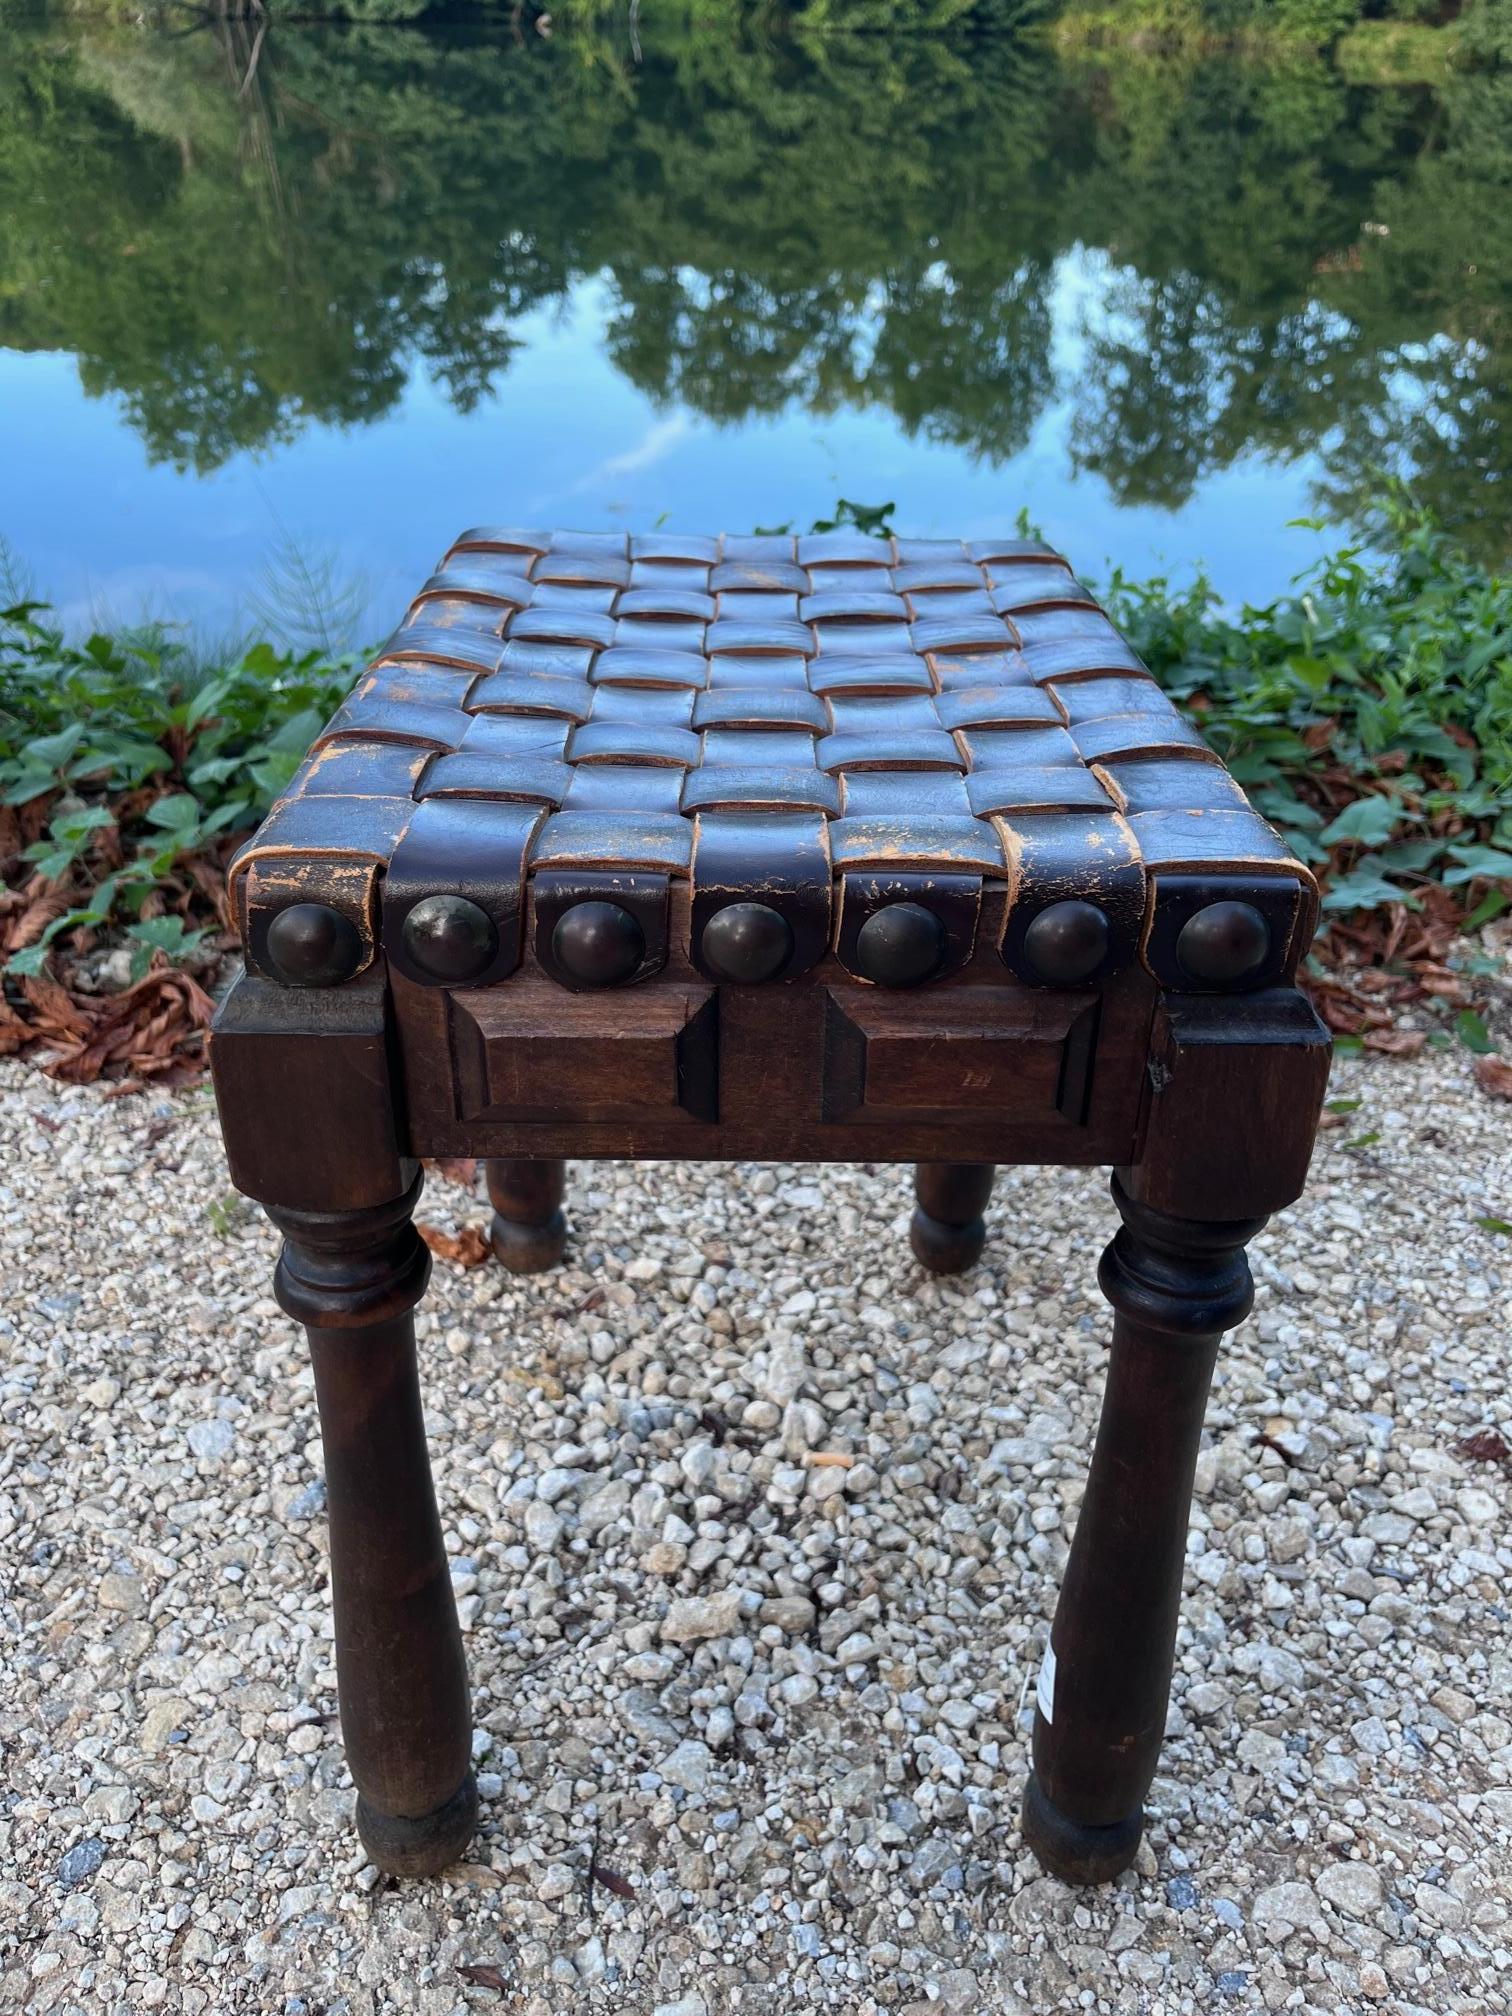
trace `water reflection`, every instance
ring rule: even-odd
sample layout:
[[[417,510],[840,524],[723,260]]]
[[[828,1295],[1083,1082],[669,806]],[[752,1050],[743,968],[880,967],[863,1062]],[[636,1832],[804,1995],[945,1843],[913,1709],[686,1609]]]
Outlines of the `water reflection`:
[[[641,30],[640,60],[605,40],[365,29],[272,30],[258,44],[234,25],[169,36],[73,23],[11,32],[0,105],[0,345],[73,353],[89,393],[116,393],[153,459],[202,473],[317,424],[364,425],[393,410],[418,364],[466,414],[511,372],[526,316],[565,301],[588,275],[607,288],[606,354],[641,394],[726,424],[802,409],[886,411],[904,431],[997,464],[1021,452],[1053,401],[1068,402],[1071,466],[1100,477],[1120,504],[1176,507],[1239,456],[1321,454],[1323,502],[1338,517],[1366,515],[1386,461],[1410,473],[1427,499],[1489,548],[1507,544],[1499,443],[1505,419],[1512,84],[1503,72],[1458,76],[1440,91],[1348,89],[1321,63],[1281,69],[1213,61],[1175,69],[1137,60],[1061,68],[1043,48],[1010,37],[798,40]],[[1058,356],[1052,308],[1070,254],[1084,277],[1079,341]]]

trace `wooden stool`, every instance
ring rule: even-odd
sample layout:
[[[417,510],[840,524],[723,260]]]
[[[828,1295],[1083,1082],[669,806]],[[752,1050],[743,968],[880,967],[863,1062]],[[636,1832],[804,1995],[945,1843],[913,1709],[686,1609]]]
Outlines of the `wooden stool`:
[[[284,1232],[277,1296],[309,1330],[325,1446],[341,1715],[364,1843],[377,1865],[399,1874],[436,1871],[464,1850],[476,1822],[467,1679],[424,1443],[411,1322],[430,1264],[412,1224],[422,1156],[486,1157],[497,1255],[516,1272],[549,1265],[563,1250],[563,1157],[915,1161],[913,1249],[927,1267],[952,1272],[977,1259],[994,1163],[1110,1164],[1122,1224],[1099,1278],[1116,1315],[1102,1420],[1039,1687],[1023,1832],[1046,1868],[1076,1882],[1107,1880],[1133,1860],[1166,1716],[1194,1464],[1218,1341],[1252,1301],[1244,1242],[1302,1188],[1329,1064],[1329,1038],[1293,980],[1316,919],[1315,887],[1063,563],[1040,542],[589,535],[476,529],[456,542],[232,870],[248,968],[221,1008],[211,1049],[232,1178]]]

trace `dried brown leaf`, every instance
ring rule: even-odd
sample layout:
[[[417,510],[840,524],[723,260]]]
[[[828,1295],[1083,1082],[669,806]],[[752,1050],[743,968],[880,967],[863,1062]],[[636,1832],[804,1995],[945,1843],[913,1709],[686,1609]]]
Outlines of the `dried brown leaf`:
[[[1426,1046],[1427,1032],[1375,1027],[1363,1036],[1363,1048],[1380,1054],[1403,1057],[1416,1055]]]
[[[205,1034],[213,1013],[213,1003],[190,975],[163,966],[113,997],[79,995],[50,973],[22,980],[20,1013],[6,1005],[0,1008],[0,1055],[36,1048],[46,1051],[41,1067],[52,1077],[81,1084],[109,1076],[137,1088],[148,1077],[161,1084],[189,1084],[203,1073],[205,1058]]]
[[[1473,1068],[1476,1081],[1484,1092],[1493,1097],[1512,1100],[1512,1063],[1498,1056],[1488,1054],[1476,1057]]]
[[[576,1303],[557,1305],[548,1313],[561,1318],[588,1313],[602,1305],[606,1298],[604,1288],[595,1287]]]
[[[628,1879],[617,1871],[596,1862],[590,1868],[590,1883],[601,1885],[617,1897],[628,1900],[633,1899],[635,1895],[634,1887]]]
[[[0,953],[8,954],[21,950],[35,942],[51,922],[69,907],[69,899],[61,890],[51,887],[27,900],[18,913],[11,916],[0,934]]]
[[[426,1162],[425,1166],[435,1171],[442,1179],[469,1191],[475,1187],[478,1165],[476,1158],[466,1157],[440,1157]]]
[[[437,1256],[469,1269],[484,1265],[490,1257],[491,1250],[482,1229],[475,1225],[467,1225],[456,1235],[449,1234],[432,1225],[417,1222],[416,1229],[426,1244]]]
[[[1327,1027],[1335,1034],[1356,1035],[1364,1024],[1364,1016],[1352,1003],[1330,992],[1319,1001],[1319,1012]]]
[[[1435,973],[1424,973],[1419,983],[1423,992],[1454,1006],[1466,1006],[1471,1000],[1470,990],[1464,979],[1454,975],[1441,976]]]
[[[94,1011],[92,1006],[71,995],[59,982],[47,974],[25,977],[21,984],[22,994],[35,1013],[36,1019],[43,1033],[77,1039],[87,1037],[91,1030]]]
[[[1512,1449],[1497,1430],[1487,1428],[1476,1431],[1453,1444],[1453,1453],[1467,1460],[1505,1465],[1512,1463]]]
[[[1369,996],[1393,995],[1402,990],[1403,984],[1400,976],[1373,967],[1354,976],[1354,986],[1359,993]]]
[[[0,995],[0,1056],[17,1054],[36,1040],[36,1032],[32,1025],[16,1014]]]
[[[473,1985],[494,1989],[501,1997],[509,1991],[509,1979],[502,1967],[494,1963],[463,1963],[456,1968],[460,1978]]]

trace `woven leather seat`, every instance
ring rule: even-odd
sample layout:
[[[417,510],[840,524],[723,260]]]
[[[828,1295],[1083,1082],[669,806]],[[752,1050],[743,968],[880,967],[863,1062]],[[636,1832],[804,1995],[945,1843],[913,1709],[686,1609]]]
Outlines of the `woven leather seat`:
[[[1107,1400],[1039,1688],[1023,1833],[1047,1867],[1074,1881],[1106,1880],[1134,1859],[1165,1720],[1193,1467],[1219,1338],[1250,1306],[1244,1242],[1302,1187],[1327,1073],[1330,1040],[1292,980],[1316,918],[1316,888],[1058,555],[1036,541],[553,535],[483,529],[455,542],[232,869],[248,969],[218,1012],[211,1052],[232,1178],[285,1232],[276,1292],[310,1335],[325,1444],[342,1721],[368,1853],[396,1874],[432,1872],[463,1850],[476,1820],[466,1671],[423,1440],[411,1317],[430,1263],[411,1221],[426,1156],[476,1156],[486,1163],[494,1253],[518,1273],[549,1266],[563,1253],[565,1157],[915,1161],[914,1254],[938,1273],[976,1261],[996,1162],[1110,1163],[1122,1223],[1098,1275],[1115,1312]]]
[[[579,901],[598,878],[632,877],[645,950],[628,977],[643,979],[666,963],[668,884],[689,885],[692,959],[710,977],[794,978],[834,950],[859,978],[887,978],[856,957],[857,931],[876,908],[913,899],[935,909],[945,932],[920,978],[944,977],[976,953],[987,895],[1002,960],[1029,984],[1099,979],[1138,956],[1160,886],[1182,876],[1230,876],[1264,899],[1270,946],[1244,978],[1252,986],[1289,970],[1314,918],[1310,880],[1060,558],[1040,541],[880,541],[853,534],[716,539],[479,530],[461,536],[317,742],[310,759],[239,863],[254,967],[284,978],[260,928],[297,892],[336,908],[357,930],[364,967],[379,947],[413,980],[445,980],[405,943],[404,917],[430,893],[465,894],[489,915],[496,939],[480,972],[491,983],[519,964],[526,881],[571,874]],[[713,913],[739,900],[760,900],[788,925],[771,971],[733,976],[703,939]],[[1071,900],[1095,905],[1105,922],[1097,958],[1045,971],[1024,936],[1042,909]],[[541,964],[568,987],[585,984],[545,943]]]

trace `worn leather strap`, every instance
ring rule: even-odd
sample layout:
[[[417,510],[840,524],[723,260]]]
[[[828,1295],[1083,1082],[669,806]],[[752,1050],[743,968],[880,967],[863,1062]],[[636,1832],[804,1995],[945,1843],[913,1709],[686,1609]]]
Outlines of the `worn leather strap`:
[[[653,962],[665,956],[670,915],[688,919],[688,956],[706,971],[701,934],[734,901],[767,904],[793,932],[787,978],[808,970],[892,889],[933,906],[948,934],[948,973],[976,940],[986,894],[1003,961],[1030,978],[1023,938],[1043,910],[1070,900],[1095,907],[1107,922],[1107,973],[1166,943],[1161,894],[1201,882],[1261,892],[1284,976],[1294,971],[1315,906],[1313,883],[1058,554],[1039,540],[876,540],[851,530],[805,537],[579,533],[481,526],[455,541],[241,860],[305,864],[260,881],[256,915],[277,907],[279,888],[359,912],[368,869],[385,879],[383,946],[406,969],[395,934],[425,893],[474,896],[501,929],[495,978],[512,969],[528,887],[588,889],[596,877],[636,878],[636,905],[653,909],[675,882],[690,881],[690,903],[662,907]]]

